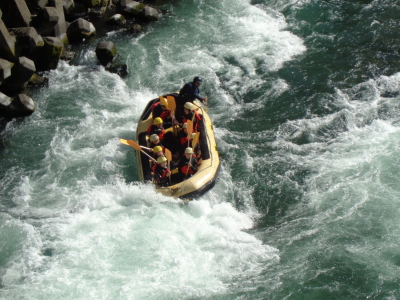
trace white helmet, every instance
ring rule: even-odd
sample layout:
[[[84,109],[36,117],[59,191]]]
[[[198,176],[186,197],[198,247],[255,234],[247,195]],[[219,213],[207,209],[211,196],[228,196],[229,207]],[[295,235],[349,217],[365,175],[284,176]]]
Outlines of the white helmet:
[[[195,105],[194,104],[190,102],[186,102],[184,105],[184,109],[185,108],[189,110],[191,110],[195,109]]]
[[[150,142],[155,142],[153,141],[159,140],[159,136],[157,134],[154,134],[150,135]]]

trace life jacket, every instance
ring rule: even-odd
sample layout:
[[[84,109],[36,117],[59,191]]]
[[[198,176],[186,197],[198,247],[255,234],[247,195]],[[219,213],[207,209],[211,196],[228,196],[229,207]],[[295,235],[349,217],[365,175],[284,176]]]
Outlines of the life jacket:
[[[170,170],[168,168],[164,167],[162,167],[158,164],[157,163],[154,172],[154,178],[157,183],[163,185],[168,183],[168,178],[167,174]]]
[[[201,116],[195,111],[193,111],[188,114],[182,114],[182,123],[186,123],[188,119],[192,121],[192,118],[193,120],[193,130],[194,132],[198,132],[200,130]],[[193,118],[193,114],[194,114],[194,118]]]
[[[171,111],[167,109],[168,110],[164,110],[160,115],[160,118],[164,119],[162,120],[165,121],[171,117]]]
[[[163,111],[162,110],[160,104],[160,102],[158,101],[152,105],[151,108],[153,116],[153,118],[159,117]]]
[[[188,143],[188,138],[187,133],[185,133],[183,129],[180,130],[178,134],[179,140],[180,145],[183,145]]]
[[[198,157],[194,154],[193,153],[191,161],[192,167],[189,168],[188,166],[190,158],[188,160],[184,154],[181,160],[180,164],[181,164],[180,168],[180,172],[185,175],[187,175],[185,174],[191,175],[197,172],[197,161],[196,157]]]
[[[160,102],[156,102],[156,103],[152,105],[151,110],[152,108],[153,118],[159,117],[165,121],[171,116],[171,112],[169,109],[163,110],[161,108],[161,104]]]
[[[160,140],[164,139],[164,137],[165,131],[163,127],[159,128],[160,127],[156,127],[158,126],[153,124],[148,128],[147,132],[149,136],[152,134],[157,134],[159,136]]]

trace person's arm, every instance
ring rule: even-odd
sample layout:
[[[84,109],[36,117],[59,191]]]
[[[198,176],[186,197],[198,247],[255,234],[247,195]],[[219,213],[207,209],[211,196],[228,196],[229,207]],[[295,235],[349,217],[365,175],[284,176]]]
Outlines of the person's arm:
[[[198,169],[197,159],[193,157],[192,158],[192,163],[191,161],[192,167],[191,165],[192,170],[196,173]]]
[[[201,97],[200,94],[200,90],[197,88],[196,87],[194,94],[195,98],[201,101],[202,103],[207,104],[206,101],[207,103],[208,99],[207,97]]]

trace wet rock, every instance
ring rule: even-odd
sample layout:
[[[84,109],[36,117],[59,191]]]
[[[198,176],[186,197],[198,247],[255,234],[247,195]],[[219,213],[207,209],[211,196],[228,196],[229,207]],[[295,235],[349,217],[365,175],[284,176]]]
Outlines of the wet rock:
[[[105,6],[102,6],[98,7],[94,7],[89,10],[89,15],[92,17],[96,18],[100,18],[104,17],[105,13],[106,13],[107,7]]]
[[[32,16],[25,1],[26,0],[0,0],[0,9],[4,12],[8,12],[5,14],[3,14],[2,19],[8,28],[17,27],[29,27],[32,19]]]
[[[1,19],[0,21],[0,56],[9,60],[14,60],[15,56],[15,46],[16,38],[10,34],[3,21]]]
[[[125,17],[121,14],[115,14],[109,18],[106,23],[107,25],[112,26],[125,26],[127,22],[126,21]]]
[[[79,18],[83,18],[88,15],[88,8],[82,4],[78,2],[75,2],[75,6],[74,7],[65,17],[68,22],[71,22]]]
[[[41,8],[43,9],[48,3],[48,0],[36,0],[37,5]]]
[[[28,86],[33,87],[48,87],[48,78],[41,76],[36,73],[34,73],[31,78],[30,78],[28,82]]]
[[[97,45],[96,50],[96,55],[98,59],[103,66],[107,66],[107,65],[115,60],[118,56],[117,50],[113,42],[111,41],[102,41]]]
[[[134,17],[139,15],[144,9],[146,5],[142,3],[136,1],[130,0],[121,0],[120,5],[120,12],[123,14],[131,16],[129,17]]]
[[[18,59],[18,63],[15,64],[11,70],[11,75],[2,82],[1,89],[4,91],[10,91],[8,92],[18,91],[22,90],[27,85],[27,81],[29,80],[36,70],[34,62],[30,59],[26,57],[21,57]]]
[[[11,70],[14,64],[14,63],[8,61],[3,59],[0,59],[0,84],[7,78],[11,76]]]
[[[79,42],[91,36],[95,35],[96,31],[96,30],[92,23],[89,22],[81,18],[79,18],[71,23],[68,27],[67,31],[68,39],[71,42]]]
[[[148,6],[146,6],[142,12],[141,15],[145,21],[157,21],[160,19],[161,15],[161,11],[152,7]]]
[[[63,5],[65,13],[67,14],[71,13],[74,8],[75,8],[75,4],[74,0],[62,0]]]
[[[143,32],[143,29],[141,25],[137,24],[132,24],[134,25],[129,25],[127,28],[127,32],[130,33],[137,34]]]
[[[53,0],[57,11],[58,17],[58,21],[54,27],[54,35],[51,35],[61,40],[64,44],[68,44],[67,34],[67,30],[68,26],[66,21],[65,19],[63,3],[63,0]]]
[[[73,50],[72,51],[71,45],[66,45],[68,46],[64,46],[64,50],[62,52],[60,59],[67,61],[70,61],[75,58],[76,54]]]
[[[46,21],[50,23],[54,23],[54,26],[59,20],[59,15],[56,8],[54,7],[45,7],[43,10],[43,14],[45,18],[45,22]]]
[[[32,59],[34,52],[39,48],[44,46],[44,42],[41,36],[37,32],[35,28],[31,27],[23,27],[21,28],[9,28],[9,32],[16,37],[16,48],[19,55],[23,55],[28,57]]]
[[[12,98],[0,92],[0,116],[4,116],[8,114],[7,113],[9,109],[9,105],[11,104],[12,100]]]
[[[61,40],[55,37],[43,37],[44,45],[37,53],[36,60],[35,58],[36,66],[38,71],[44,71],[54,69],[56,69],[60,58],[64,48],[64,45]]]
[[[140,2],[135,1],[131,0],[121,0],[119,8],[119,10],[122,14],[139,19],[145,21],[156,21],[160,19],[161,15],[161,11],[155,8]]]
[[[14,118],[19,117],[25,117],[31,115],[35,110],[36,109],[34,101],[29,97],[25,94],[18,94],[12,101],[9,105],[8,108],[7,115]]]
[[[110,72],[111,73],[113,73],[117,74],[122,77],[126,76],[128,73],[128,69],[126,64],[124,63],[118,63],[114,62],[107,65],[106,70]]]
[[[86,6],[86,7],[91,8],[100,6],[104,6],[108,5],[108,0],[105,1],[101,0],[80,0],[78,1]]]

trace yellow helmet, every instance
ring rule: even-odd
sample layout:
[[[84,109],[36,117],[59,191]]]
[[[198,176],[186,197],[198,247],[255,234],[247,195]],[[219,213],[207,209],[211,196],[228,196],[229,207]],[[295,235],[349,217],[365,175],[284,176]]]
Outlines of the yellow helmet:
[[[163,121],[160,117],[156,117],[153,121],[154,126],[155,125],[158,125],[163,123]]]
[[[155,146],[153,149],[153,153],[157,153],[164,150],[162,148],[161,146]]]
[[[167,161],[167,158],[165,156],[161,156],[157,158],[157,163],[160,164]]]
[[[191,147],[187,147],[185,150],[185,154],[192,154],[193,153],[193,149]]]

